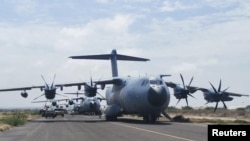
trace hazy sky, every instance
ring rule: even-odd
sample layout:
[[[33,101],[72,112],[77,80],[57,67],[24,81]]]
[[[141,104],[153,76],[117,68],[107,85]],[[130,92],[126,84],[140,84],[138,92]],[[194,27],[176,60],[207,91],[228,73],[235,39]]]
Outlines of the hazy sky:
[[[40,75],[43,75],[48,83],[52,82],[54,74],[56,74],[55,83],[70,83],[90,80],[90,75],[97,80],[111,77],[110,61],[74,60],[67,57],[74,55],[81,55],[110,53],[113,48],[120,54],[149,58],[150,62],[118,62],[119,76],[136,76],[160,74],[169,74],[173,76],[163,79],[181,84],[180,73],[184,76],[187,85],[194,75],[193,86],[211,88],[210,81],[217,89],[221,78],[222,82],[222,89],[229,87],[228,91],[243,94],[250,94],[250,23],[250,0],[244,0],[187,0],[81,0],[0,0],[0,44],[1,48],[0,57],[0,89],[38,85],[45,85]],[[29,97],[25,99],[21,97],[19,91],[7,92],[1,92],[0,107],[38,107],[43,104],[32,104],[31,100],[43,93],[37,88],[29,91]],[[206,103],[201,92],[195,92],[195,99],[189,97],[189,105],[195,107],[202,106],[214,106],[215,103],[204,105]],[[250,105],[250,97],[235,97],[232,102],[226,102],[228,107],[243,106]],[[77,92],[77,87],[56,91],[61,94],[65,92]],[[172,94],[170,106],[175,106],[177,101]],[[186,106],[184,99],[177,106]],[[104,95],[105,91],[98,91]],[[221,102],[218,107],[223,107]]]

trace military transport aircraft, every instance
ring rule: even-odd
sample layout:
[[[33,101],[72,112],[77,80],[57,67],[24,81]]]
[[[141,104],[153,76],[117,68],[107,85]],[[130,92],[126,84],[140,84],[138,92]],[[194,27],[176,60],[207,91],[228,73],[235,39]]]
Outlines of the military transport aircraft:
[[[41,95],[33,99],[35,100],[40,97],[44,96],[45,94],[45,98],[49,100],[53,100],[54,99],[56,95],[60,95],[63,96],[63,95],[56,93],[56,90],[59,86],[62,91],[63,89],[63,84],[55,85],[54,86],[54,82],[56,75],[54,75],[54,78],[52,84],[49,86],[42,75],[41,76],[45,83],[45,85],[41,86],[36,86],[26,87],[14,88],[4,89],[0,89],[0,92],[7,91],[22,91],[21,94],[22,97],[27,98],[28,96],[28,92],[27,94],[26,90],[30,90],[36,88],[42,89],[40,90],[45,92]],[[64,97],[66,97],[65,95]]]
[[[74,94],[78,97],[74,98],[71,98],[69,101],[69,103],[71,106],[73,102],[74,104],[74,109],[73,109],[75,113],[73,114],[93,114],[101,116],[102,115],[101,108],[101,103],[99,103],[103,100],[106,100],[106,98],[104,97],[99,93],[95,90],[97,94],[99,94],[100,97],[95,96],[93,97],[89,97],[85,95],[85,94],[86,93],[82,93],[78,91],[75,93],[64,93],[67,94]],[[82,94],[83,94],[86,96],[84,97],[80,97],[78,96]],[[91,80],[91,85],[88,86],[92,86],[91,88],[93,88],[93,87],[92,79]],[[95,86],[94,86],[95,89],[97,87]],[[80,100],[80,103],[77,102]],[[75,100],[76,102],[76,103],[74,102]]]
[[[227,109],[227,107],[225,103],[225,101],[232,101],[233,99],[234,98],[229,96],[237,96],[239,97],[244,96],[248,96],[250,95],[243,94],[239,94],[230,92],[226,92],[229,87],[225,89],[222,92],[221,89],[221,81],[220,79],[218,90],[213,86],[211,82],[209,82],[212,88],[213,89],[199,88],[195,89],[198,90],[199,90],[203,92],[204,98],[207,102],[206,104],[214,102],[216,102],[215,108],[214,109],[214,113],[217,110],[218,104],[220,101],[223,103],[225,109]]]
[[[123,114],[137,114],[142,116],[144,121],[149,122],[155,122],[162,112],[168,119],[169,117],[165,111],[169,104],[170,99],[170,95],[169,90],[166,84],[162,78],[170,75],[159,75],[150,77],[148,76],[138,77],[132,78],[134,77],[119,77],[118,74],[117,60],[130,61],[149,61],[149,59],[136,57],[117,54],[116,50],[112,50],[111,54],[90,55],[80,56],[74,56],[68,57],[74,59],[90,59],[107,60],[111,60],[112,78],[108,80],[104,80],[96,81],[94,83],[101,86],[102,90],[107,85],[111,84],[113,86],[108,86],[106,89],[106,95],[107,107],[104,112],[107,120],[116,120],[118,116],[120,116]],[[79,88],[79,85],[84,85],[81,83],[75,83],[70,86],[77,85]]]
[[[86,98],[81,97],[80,99],[81,99],[80,103],[75,105],[74,109],[73,109],[75,113],[73,114],[92,114],[101,116],[102,114],[101,110],[101,106],[100,102],[102,99],[103,98],[95,97],[84,97]]]
[[[194,98],[193,94],[192,96],[191,94],[197,91],[197,89],[199,88],[190,86],[193,80],[193,76],[191,79],[188,85],[185,84],[182,74],[180,74],[180,75],[182,82],[182,86],[178,84],[171,82],[164,82],[168,85],[166,86],[173,88],[174,92],[174,96],[175,96],[177,100],[178,99],[176,106],[180,101],[181,99],[185,99],[187,104],[188,107],[188,102],[187,97],[190,96]]]
[[[74,98],[68,99],[70,98],[64,99],[55,99],[51,101],[46,100],[40,101],[32,101],[32,103],[41,103],[45,102],[45,103],[51,102],[51,106],[56,107],[60,106],[61,105],[60,102],[62,101],[64,101],[67,102],[62,105],[66,105],[64,106],[69,107],[69,105],[73,105],[74,106],[73,109],[74,113],[73,114],[92,114],[101,116],[102,115],[101,108],[101,103],[99,103],[103,100],[105,100],[105,98],[101,98],[96,96],[94,97],[88,97],[84,96],[86,97],[80,97]],[[78,94],[76,95],[80,94],[78,92],[76,93],[69,93],[72,94]],[[80,103],[76,102],[74,101],[80,101]],[[44,104],[46,105],[48,104]]]

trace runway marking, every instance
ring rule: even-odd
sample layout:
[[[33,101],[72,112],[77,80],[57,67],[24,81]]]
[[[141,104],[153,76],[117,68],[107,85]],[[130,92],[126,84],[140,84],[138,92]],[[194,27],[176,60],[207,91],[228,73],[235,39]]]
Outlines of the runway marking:
[[[168,134],[158,132],[154,131],[141,128],[131,126],[119,123],[110,122],[110,123],[122,126],[135,129],[144,131],[156,134],[160,135],[174,138],[188,141],[195,141],[190,139],[189,139],[176,136]]]

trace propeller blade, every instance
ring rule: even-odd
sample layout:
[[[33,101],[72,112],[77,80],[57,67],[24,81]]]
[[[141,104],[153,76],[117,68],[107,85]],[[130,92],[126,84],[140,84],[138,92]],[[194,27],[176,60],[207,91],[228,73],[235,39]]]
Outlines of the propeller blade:
[[[229,90],[229,88],[228,86],[226,89],[222,91],[222,93],[226,92],[228,88]]]
[[[97,93],[98,95],[102,97],[103,100],[105,100],[107,99],[98,92]]]
[[[189,94],[187,94],[193,98],[195,98],[193,95]]]
[[[219,93],[221,90],[221,78],[220,81],[218,91]]]
[[[188,86],[190,86],[193,80],[193,76],[190,81]]]
[[[188,102],[187,98],[185,98],[186,100],[187,105],[188,107]]]
[[[93,86],[92,77],[93,76],[90,76],[91,84],[91,88]]]
[[[223,104],[225,109],[227,109],[227,107],[224,101],[222,101]]]
[[[69,97],[61,94],[60,94],[56,93],[56,94],[64,97]]]
[[[45,83],[45,84],[49,89],[49,86],[45,80],[42,74],[41,76],[42,78]]]
[[[216,107],[215,105],[214,113],[216,111],[218,106],[218,102],[216,102]]]
[[[179,99],[176,104],[177,105],[180,101],[182,99]]]
[[[54,74],[54,77],[51,85],[51,89],[53,87],[55,78],[56,76],[56,74]]]
[[[182,78],[183,87],[185,90],[186,88],[182,74],[180,74],[181,80]]]
[[[43,94],[33,99],[34,100],[35,100],[45,95],[46,94]]]
[[[213,89],[216,94],[218,94],[217,90],[215,88],[211,83],[212,82],[209,82]]]

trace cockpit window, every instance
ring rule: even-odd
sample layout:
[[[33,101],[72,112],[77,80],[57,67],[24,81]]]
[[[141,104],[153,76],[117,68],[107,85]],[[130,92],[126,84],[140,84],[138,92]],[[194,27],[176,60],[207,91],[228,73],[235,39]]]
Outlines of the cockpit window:
[[[162,81],[160,80],[150,80],[150,84],[153,85],[161,85],[162,83]]]
[[[141,84],[142,86],[148,84],[149,81],[147,80],[143,80]]]

